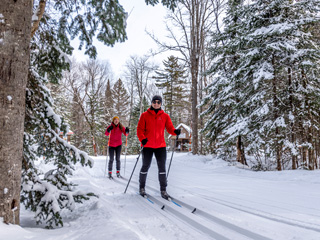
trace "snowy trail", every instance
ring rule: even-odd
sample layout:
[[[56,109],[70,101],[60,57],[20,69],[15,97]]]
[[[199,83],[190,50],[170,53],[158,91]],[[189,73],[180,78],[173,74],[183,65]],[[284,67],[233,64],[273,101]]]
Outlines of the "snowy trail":
[[[253,232],[246,229],[241,228],[231,223],[227,222],[208,213],[196,207],[196,205],[192,206],[187,203],[184,202],[175,198],[172,199],[178,204],[183,207],[184,210],[187,210],[194,215],[204,218],[208,220],[212,223],[215,223],[235,232],[252,239],[258,239],[265,240],[270,239],[259,234]],[[193,220],[194,216],[191,217],[183,216],[183,214],[174,210],[174,214],[177,215],[193,226],[196,225]],[[203,229],[202,231],[210,235],[211,236],[216,236],[218,240],[219,239],[224,239],[224,237],[219,234],[214,233],[210,233],[207,228],[197,224],[197,228],[199,229]],[[151,187],[148,188],[153,190],[154,195],[157,191],[155,188]],[[133,183],[137,186],[139,186],[137,182],[133,181]],[[151,200],[155,200],[154,196],[153,198],[152,196]],[[169,211],[172,211],[171,207]],[[167,204],[169,203],[165,203],[163,204]]]
[[[294,218],[289,218],[279,215],[267,212],[250,207],[242,205],[241,204],[210,196],[208,198],[208,192],[204,193],[189,193],[193,195],[217,204],[225,206],[237,210],[274,221],[282,223],[311,230],[315,231],[320,233],[320,225],[309,221],[309,222],[299,220],[298,218],[301,213],[306,214],[301,210],[284,208],[268,204],[260,204],[263,205],[287,211],[296,217]],[[320,218],[320,216],[314,214],[308,213],[309,216],[312,217]],[[151,181],[156,182],[153,178]],[[183,189],[180,187],[174,187],[177,188]],[[257,201],[253,203],[258,203]]]
[[[230,173],[223,173],[213,170],[210,174],[215,176],[214,180],[221,182],[221,186],[231,186],[228,179],[237,177],[237,181],[230,181],[231,183],[245,180],[243,186],[250,185],[250,191],[256,194],[246,194],[245,188],[241,191],[223,191],[219,189],[215,191],[215,186],[210,188],[206,187],[202,187],[204,182],[210,182],[210,178],[208,178],[207,169],[200,168],[192,162],[178,159],[179,163],[177,168],[172,167],[171,171],[177,173],[173,179],[168,178],[169,184],[169,195],[170,193],[170,186],[174,185],[174,192],[181,192],[188,197],[188,203],[199,203],[199,197],[207,202],[200,201],[200,204],[203,203],[203,207],[216,210],[221,208],[221,205],[225,206],[221,212],[233,212],[228,215],[240,215],[229,210],[232,209],[241,211],[247,215],[251,215],[273,221],[276,226],[282,223],[295,227],[291,238],[295,238],[297,227],[313,231],[316,233],[307,233],[312,236],[319,233],[319,220],[318,213],[320,208],[316,208],[316,201],[311,201],[315,204],[306,204],[306,196],[310,196],[310,189],[314,188],[309,182],[296,184],[297,182],[290,178],[283,184],[284,188],[277,189],[278,184],[277,179],[260,178],[262,174],[271,175],[280,175],[277,173],[260,173],[250,172],[250,175],[240,175],[239,172],[245,174],[249,171],[242,170],[230,171]],[[147,179],[157,187],[156,171]],[[314,200],[319,199],[319,194],[313,190]],[[190,178],[185,176],[194,176],[194,172],[200,173],[199,177]],[[304,186],[306,183],[306,187],[296,189],[291,188],[291,184],[295,187]],[[181,162],[183,162],[183,174],[179,171],[178,167],[182,167]],[[284,234],[289,240],[291,234]],[[253,180],[260,181],[256,184],[252,183]],[[215,205],[208,204],[208,201],[215,203]],[[249,216],[241,215],[243,219]],[[301,239],[308,239],[308,237],[301,237]],[[264,189],[271,188],[269,192]],[[313,174],[318,176],[319,172]],[[300,191],[301,196],[296,193]],[[299,179],[299,175],[294,177]],[[276,195],[271,193],[276,191]],[[319,183],[320,182],[316,182],[316,187]],[[293,199],[296,203],[292,204]],[[279,195],[279,198],[273,197]],[[310,239],[318,239],[315,237]],[[234,189],[234,186],[229,189]],[[251,175],[258,175],[258,177]],[[234,221],[236,219],[230,218]],[[279,199],[278,201],[273,199]]]
[[[175,153],[168,180],[168,191],[182,207],[176,205],[165,200],[160,197],[157,169],[154,159],[149,171],[146,189],[153,197],[154,204],[142,198],[137,194],[138,188],[138,174],[142,164],[140,159],[127,192],[124,194],[125,186],[138,156],[127,156],[125,179],[116,179],[112,181],[104,177],[105,157],[94,157],[95,163],[92,169],[77,166],[72,181],[79,185],[80,190],[94,192],[100,196],[77,206],[73,212],[63,211],[64,227],[53,230],[47,230],[35,224],[32,213],[21,209],[21,227],[16,226],[0,224],[0,240],[12,239],[17,240],[41,240],[45,239],[74,240],[86,240],[90,239],[101,240],[111,239],[124,240],[192,240],[199,239],[203,240],[218,239],[246,240],[250,239],[299,240],[318,240],[320,231],[320,194],[318,190],[320,185],[320,171],[255,172],[231,166],[226,162],[206,156],[195,156],[184,153]],[[160,208],[165,205],[164,211]],[[169,152],[168,159],[172,156]],[[194,208],[198,209],[192,213]]]
[[[177,211],[174,207],[170,206],[170,202],[165,200],[160,200],[152,196],[149,196],[148,200],[153,204],[155,203],[159,208],[160,209],[171,214],[171,215],[179,220],[188,224],[192,227],[206,234],[210,237],[223,240],[230,240],[230,239],[223,236],[207,227],[203,224],[200,223],[196,221],[191,217],[186,216],[186,215],[181,212]],[[127,184],[116,179],[114,180],[120,184],[126,185]],[[131,182],[135,185],[136,185],[136,189],[138,187],[138,183],[134,181]],[[141,200],[145,200],[142,197]],[[125,179],[126,181],[129,179]]]

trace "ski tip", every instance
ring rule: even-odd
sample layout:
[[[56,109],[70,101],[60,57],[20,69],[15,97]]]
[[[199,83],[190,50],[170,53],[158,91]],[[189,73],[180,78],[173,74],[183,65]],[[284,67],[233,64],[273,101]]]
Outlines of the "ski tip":
[[[193,213],[195,213],[197,209],[195,207],[192,212]]]
[[[161,208],[163,211],[165,207],[165,206],[164,204]]]

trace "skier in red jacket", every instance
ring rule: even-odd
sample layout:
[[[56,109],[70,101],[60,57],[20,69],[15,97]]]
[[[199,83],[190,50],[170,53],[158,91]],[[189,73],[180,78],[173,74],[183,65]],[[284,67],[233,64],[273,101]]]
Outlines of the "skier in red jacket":
[[[140,171],[140,175],[139,179],[140,187],[139,191],[140,195],[146,196],[145,187],[148,170],[150,166],[153,155],[154,153],[156,158],[158,167],[158,176],[160,184],[160,188],[161,196],[166,199],[170,198],[166,190],[167,185],[166,170],[166,145],[164,137],[164,130],[166,129],[169,134],[174,135],[179,135],[181,130],[179,129],[175,129],[170,118],[170,116],[161,109],[162,100],[161,96],[155,95],[152,99],[151,107],[145,112],[141,114],[138,124],[137,129],[137,135],[143,147],[142,154],[142,167]]]
[[[121,141],[122,132],[126,137],[129,133],[129,129],[127,126],[126,128],[121,124],[118,116],[114,116],[116,117],[113,117],[111,125],[110,124],[106,130],[105,135],[108,136],[110,135],[109,146],[109,152],[108,173],[108,177],[112,179],[112,172],[114,157],[114,153],[116,153],[116,173],[117,177],[120,177],[120,167],[121,165],[120,160],[120,156],[122,144],[122,139]]]

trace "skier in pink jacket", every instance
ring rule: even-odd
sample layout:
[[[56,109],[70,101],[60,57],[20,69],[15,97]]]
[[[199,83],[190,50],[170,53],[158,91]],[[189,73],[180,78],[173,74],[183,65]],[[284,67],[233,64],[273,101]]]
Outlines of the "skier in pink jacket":
[[[108,177],[112,179],[112,172],[114,157],[114,153],[116,153],[116,173],[117,177],[120,177],[120,168],[121,164],[120,160],[120,156],[122,144],[122,142],[121,137],[123,133],[126,137],[129,133],[129,129],[127,126],[126,128],[121,124],[118,116],[114,116],[116,117],[113,117],[111,125],[110,124],[106,130],[105,135],[108,136],[110,135],[109,144],[109,152],[108,173]]]

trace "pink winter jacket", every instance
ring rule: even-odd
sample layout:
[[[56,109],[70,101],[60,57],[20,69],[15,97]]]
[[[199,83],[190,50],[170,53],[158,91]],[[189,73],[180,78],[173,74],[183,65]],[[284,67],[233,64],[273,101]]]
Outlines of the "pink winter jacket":
[[[108,126],[108,127],[112,125],[113,127],[113,128],[109,134],[107,130],[105,132],[106,137],[107,136],[109,136],[111,132],[111,134],[109,144],[110,147],[116,147],[122,145],[122,141],[121,138],[122,132],[125,136],[129,135],[125,133],[125,127],[121,130],[119,126],[120,125],[116,126],[113,122],[112,124]]]

